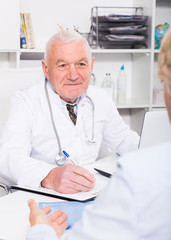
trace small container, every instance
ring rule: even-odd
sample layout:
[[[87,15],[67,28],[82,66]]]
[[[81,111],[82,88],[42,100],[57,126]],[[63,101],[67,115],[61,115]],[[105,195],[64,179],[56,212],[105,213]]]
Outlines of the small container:
[[[102,83],[101,87],[105,89],[112,98],[114,98],[114,82],[112,78],[110,73],[106,73],[106,75]]]
[[[117,80],[117,102],[118,104],[122,104],[126,103],[126,92],[127,86],[126,86],[127,84],[125,71],[124,64],[123,64],[120,70]]]
[[[90,84],[94,86],[96,85],[96,78],[94,73],[91,74]]]

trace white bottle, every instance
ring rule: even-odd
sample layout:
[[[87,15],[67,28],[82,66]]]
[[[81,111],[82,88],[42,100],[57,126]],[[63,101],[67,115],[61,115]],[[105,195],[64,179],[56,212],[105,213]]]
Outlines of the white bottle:
[[[101,87],[105,89],[112,98],[114,97],[114,82],[112,78],[110,73],[106,73],[106,75],[102,83]]]
[[[126,83],[126,76],[125,71],[124,64],[123,64],[120,70],[117,80],[117,102],[118,104],[122,104],[126,103],[126,88],[127,90]]]
[[[90,84],[94,86],[96,85],[96,77],[94,73],[92,73],[91,76],[90,80]]]

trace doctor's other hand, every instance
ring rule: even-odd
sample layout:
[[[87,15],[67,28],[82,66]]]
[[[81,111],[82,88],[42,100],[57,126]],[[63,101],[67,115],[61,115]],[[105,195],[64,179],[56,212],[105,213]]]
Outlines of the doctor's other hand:
[[[46,207],[41,210],[33,199],[29,199],[28,201],[28,205],[30,209],[30,213],[29,218],[31,226],[33,226],[37,224],[47,224],[51,226],[55,231],[58,237],[60,237],[64,232],[68,226],[68,222],[66,221],[67,217],[68,217],[66,213],[65,214],[62,210],[58,210],[50,215],[51,216],[45,216],[51,212],[51,208],[50,207]]]
[[[62,166],[52,169],[46,177],[46,178],[42,180],[41,185],[41,186],[46,188],[55,190],[62,193],[76,193],[82,191],[90,191],[94,186],[95,179],[94,175],[84,168],[76,165],[71,164],[67,164],[67,165]]]

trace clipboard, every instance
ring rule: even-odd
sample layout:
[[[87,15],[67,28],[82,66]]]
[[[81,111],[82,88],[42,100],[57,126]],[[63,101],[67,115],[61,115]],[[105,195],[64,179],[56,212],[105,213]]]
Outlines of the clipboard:
[[[34,188],[29,186],[15,185],[11,185],[10,188],[12,191],[15,190],[19,190],[43,195],[64,200],[71,201],[77,201],[84,202],[94,200],[96,196],[98,196],[104,188],[109,181],[110,180],[93,169],[97,168],[110,173],[111,170],[113,174],[116,169],[116,160],[115,162],[116,157],[114,156],[109,156],[104,158],[103,158],[92,163],[82,166],[84,167],[88,170],[93,173],[96,179],[95,186],[91,191],[87,192],[81,192],[70,194],[64,194],[51,189],[47,189],[42,187]]]
[[[54,190],[42,188],[43,187],[38,188],[34,188],[25,186],[17,185],[13,185],[9,188],[13,191],[17,190],[39,194],[50,197],[57,198],[62,200],[71,201],[77,201],[84,202],[94,200],[95,198],[98,194],[94,194],[94,196],[91,191],[89,192],[82,192],[71,194],[65,194],[58,192],[54,191]]]

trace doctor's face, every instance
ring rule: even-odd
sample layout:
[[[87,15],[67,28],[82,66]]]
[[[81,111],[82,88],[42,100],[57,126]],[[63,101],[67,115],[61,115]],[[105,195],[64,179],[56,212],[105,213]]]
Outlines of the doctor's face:
[[[90,80],[94,62],[94,58],[91,57],[90,50],[86,43],[84,40],[69,42],[71,43],[65,43],[59,40],[57,40],[52,43],[47,59],[47,63],[45,60],[42,60],[42,64],[43,70],[47,78],[50,82],[54,89],[62,99],[68,102],[73,102],[79,97],[87,90]]]

